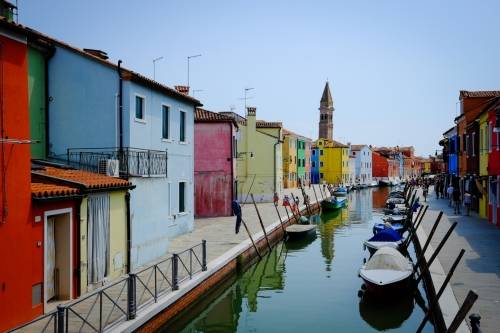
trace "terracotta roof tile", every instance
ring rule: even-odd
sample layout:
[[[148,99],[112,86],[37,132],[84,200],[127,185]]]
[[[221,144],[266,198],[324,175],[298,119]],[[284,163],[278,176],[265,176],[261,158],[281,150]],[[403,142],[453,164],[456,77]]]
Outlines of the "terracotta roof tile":
[[[469,91],[461,90],[460,93],[459,97],[462,98],[477,98],[500,97],[500,91]]]
[[[362,149],[364,148],[362,147],[367,147],[369,146],[364,144],[360,144],[356,145],[355,144],[351,145],[351,150],[358,151]]]
[[[236,127],[237,125],[235,119],[226,115],[215,112],[210,111],[200,108],[196,108],[195,113],[195,122],[231,122],[235,124]]]
[[[78,188],[66,185],[56,184],[52,182],[46,180],[38,179],[32,179],[31,186],[32,197],[35,198],[58,197],[69,196],[78,194],[80,192]]]
[[[110,177],[105,175],[80,170],[70,169],[65,169],[47,166],[41,170],[37,170],[34,174],[43,175],[61,179],[66,181],[79,183],[83,185],[88,189],[98,189],[109,188],[124,187],[131,186],[131,183],[129,181],[119,178]]]
[[[256,127],[259,128],[281,128],[283,127],[281,122],[270,122],[262,120],[257,120],[256,123]]]

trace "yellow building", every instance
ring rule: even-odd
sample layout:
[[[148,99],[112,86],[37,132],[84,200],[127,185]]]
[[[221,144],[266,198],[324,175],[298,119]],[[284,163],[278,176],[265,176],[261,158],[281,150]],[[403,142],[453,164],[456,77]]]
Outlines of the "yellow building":
[[[239,128],[239,133],[237,141],[237,158],[236,191],[238,200],[243,203],[247,202],[251,202],[250,194],[253,194],[257,202],[272,202],[275,191],[281,197],[283,190],[282,144],[282,124],[279,122],[269,122],[256,119],[256,108],[248,106],[246,118],[232,112],[224,112],[223,114],[233,118],[238,122]]]
[[[287,130],[283,130],[283,143],[282,147],[283,155],[283,182],[284,188],[297,188],[297,135]]]
[[[488,166],[489,144],[490,139],[489,136],[488,112],[482,112],[479,117],[480,138],[479,139],[479,181],[481,185],[482,189],[482,195],[479,199],[479,213],[480,217],[487,218],[488,212]]]
[[[320,183],[325,182],[331,184],[345,184],[349,182],[349,148],[348,146],[334,140],[318,139],[316,142],[316,147],[318,147],[319,153],[319,161]]]

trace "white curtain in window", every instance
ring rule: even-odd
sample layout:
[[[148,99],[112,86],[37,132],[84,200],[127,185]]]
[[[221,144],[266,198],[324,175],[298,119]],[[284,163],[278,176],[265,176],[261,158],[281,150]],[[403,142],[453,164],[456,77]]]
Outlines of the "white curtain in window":
[[[110,212],[110,204],[109,193],[104,194],[90,195],[88,199],[88,279],[89,283],[95,283],[103,280],[107,274],[107,269],[109,264]]]

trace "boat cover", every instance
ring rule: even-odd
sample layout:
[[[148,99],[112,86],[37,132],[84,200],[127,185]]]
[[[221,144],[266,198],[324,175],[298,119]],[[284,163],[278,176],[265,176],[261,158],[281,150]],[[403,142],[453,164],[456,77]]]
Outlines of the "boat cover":
[[[404,271],[408,271],[408,259],[403,256],[399,251],[391,247],[382,247],[373,255],[367,263],[364,268],[366,270],[383,270]]]
[[[382,230],[376,234],[371,238],[367,241],[384,242],[396,242],[401,241],[402,237],[398,232],[391,228],[387,228],[387,229]]]

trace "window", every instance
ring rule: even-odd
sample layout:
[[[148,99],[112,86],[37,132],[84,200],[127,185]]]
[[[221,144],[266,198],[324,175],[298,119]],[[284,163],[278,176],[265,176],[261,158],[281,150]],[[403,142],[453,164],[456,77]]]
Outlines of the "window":
[[[491,152],[492,150],[492,128],[491,123],[488,123],[488,131],[487,137],[488,147],[488,151]]]
[[[234,137],[232,138],[233,150],[233,158],[236,158],[237,156],[237,142],[236,137]]]
[[[320,167],[323,167],[323,162],[321,160],[320,164]]]
[[[320,150],[320,156],[323,156],[323,150]]]
[[[165,105],[162,105],[162,138],[165,139],[169,139],[169,107]]]
[[[179,213],[181,213],[185,212],[185,182],[180,182],[179,185]]]
[[[312,168],[315,168],[316,166],[315,161],[312,161]]]
[[[312,150],[312,155],[315,156],[316,154],[316,150]]]
[[[186,132],[185,134],[186,128],[186,123],[185,125],[186,119],[186,114],[184,111],[180,111],[180,136],[179,138],[180,142],[185,142],[186,140]]]
[[[137,119],[144,120],[144,97],[138,96],[136,94],[135,99],[135,118]]]
[[[324,177],[323,173],[320,173],[320,179],[323,179]]]

